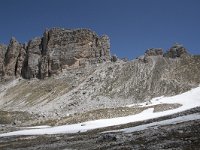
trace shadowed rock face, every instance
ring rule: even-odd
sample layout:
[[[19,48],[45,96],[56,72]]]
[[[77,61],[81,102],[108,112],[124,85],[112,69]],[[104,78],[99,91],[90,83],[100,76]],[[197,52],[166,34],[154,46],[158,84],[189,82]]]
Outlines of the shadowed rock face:
[[[3,69],[4,67],[3,71],[5,73],[1,74],[7,76],[5,77],[12,76],[20,76],[21,74],[21,73],[23,62],[24,61],[26,52],[22,44],[21,44],[14,38],[13,37],[10,41],[10,43],[7,48],[7,49],[4,48],[5,55],[1,58],[5,58],[4,59]],[[6,49],[6,53],[5,51]]]
[[[27,46],[21,44],[14,38],[12,38],[8,47],[0,46],[0,65],[2,66],[0,70],[1,78],[4,74],[8,77],[21,76],[27,79],[34,78],[38,78],[42,79],[51,75],[56,74],[62,71],[62,69],[85,67],[88,64],[92,64],[96,63],[100,61],[106,61],[110,60],[110,44],[109,37],[105,35],[100,37],[94,32],[90,30],[86,29],[69,30],[58,28],[54,28],[49,30],[45,31],[42,38],[37,38],[30,40]],[[4,50],[6,53],[4,54]]]
[[[0,78],[2,81],[2,78],[4,75],[5,70],[4,65],[5,54],[7,47],[4,45],[0,45]]]

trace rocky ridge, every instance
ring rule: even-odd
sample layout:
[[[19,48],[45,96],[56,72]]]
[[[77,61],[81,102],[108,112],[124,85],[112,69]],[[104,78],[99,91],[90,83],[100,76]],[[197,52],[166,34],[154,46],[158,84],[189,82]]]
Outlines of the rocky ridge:
[[[12,38],[8,46],[0,45],[0,75],[1,79],[3,78],[22,77],[26,79],[36,78],[43,79],[46,77],[49,77],[60,72],[64,69],[71,68],[76,68],[83,67],[89,64],[93,64],[99,61],[106,61],[110,60],[110,46],[109,37],[105,35],[100,37],[94,32],[90,30],[86,29],[82,29],[70,30],[58,28],[53,28],[44,32],[43,37],[35,38],[29,41],[28,44],[22,44],[18,42],[15,38]]]
[[[22,77],[26,79],[36,78],[43,79],[59,73],[63,71],[63,69],[71,69],[84,67],[88,65],[111,61],[116,62],[118,58],[115,55],[111,57],[110,50],[110,41],[108,36],[104,35],[100,37],[94,32],[90,30],[86,29],[79,29],[73,30],[58,28],[52,28],[44,32],[42,37],[35,38],[29,41],[28,44],[22,44],[17,41],[14,37],[12,37],[8,46],[0,45],[0,76],[1,80],[5,79],[9,79],[15,77]],[[153,56],[162,56],[168,58],[177,58],[189,55],[186,49],[181,45],[177,43],[168,50],[165,54],[162,48],[154,48],[148,49],[143,57],[140,57],[140,60],[147,62],[148,57]]]

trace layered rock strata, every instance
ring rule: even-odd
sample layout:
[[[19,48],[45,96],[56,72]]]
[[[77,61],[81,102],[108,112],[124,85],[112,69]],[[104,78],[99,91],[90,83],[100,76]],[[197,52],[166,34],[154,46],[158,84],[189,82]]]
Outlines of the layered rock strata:
[[[1,78],[8,78],[17,76],[21,76],[26,79],[35,78],[43,79],[43,78],[51,76],[60,72],[64,69],[76,68],[83,67],[87,66],[88,64],[92,64],[104,61],[110,61],[110,43],[109,38],[106,34],[100,37],[94,32],[90,30],[86,29],[82,29],[70,30],[58,28],[53,28],[44,32],[43,37],[35,38],[29,41],[27,45],[19,43],[15,38],[12,38],[8,46],[0,45],[0,74]]]

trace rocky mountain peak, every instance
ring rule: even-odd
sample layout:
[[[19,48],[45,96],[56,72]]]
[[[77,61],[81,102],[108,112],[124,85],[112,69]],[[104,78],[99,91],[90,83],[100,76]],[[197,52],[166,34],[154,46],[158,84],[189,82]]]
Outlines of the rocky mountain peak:
[[[182,44],[176,43],[167,51],[165,53],[162,48],[153,48],[147,49],[144,55],[145,57],[152,56],[162,56],[172,58],[176,58],[178,57],[190,55],[188,52],[188,51]]]
[[[60,73],[67,69],[72,69],[83,68],[89,65],[98,63],[112,61],[114,62],[118,59],[115,56],[111,58],[110,53],[110,38],[106,35],[98,36],[95,32],[89,29],[73,29],[75,30],[60,28],[53,28],[45,30],[42,37],[37,37],[29,41],[28,44],[22,44],[17,41],[16,38],[12,37],[8,46],[0,45],[0,79],[7,79],[12,78],[16,76],[21,76],[26,79],[36,78],[43,79]],[[151,62],[153,57],[177,58],[179,57],[190,56],[186,49],[180,44],[176,43],[165,53],[162,48],[151,48],[146,50],[144,56],[140,57],[139,56],[139,60],[145,63]]]
[[[173,58],[185,56],[191,55],[188,53],[188,51],[185,47],[184,48],[182,44],[176,43],[165,53],[164,57],[165,56],[168,57]]]
[[[15,37],[11,37],[10,42],[10,44],[17,43],[19,43]]]
[[[106,61],[110,61],[110,44],[109,37],[105,35],[100,37],[94,32],[88,29],[77,29],[73,30],[60,28],[51,28],[53,29],[48,29],[44,32],[43,37],[38,37],[33,39],[28,42],[27,46],[24,46],[24,44],[20,44],[14,37],[11,38],[10,43],[6,51],[5,55],[0,56],[2,61],[1,65],[6,69],[2,70],[7,77],[21,76],[28,79],[33,78],[44,78],[60,72],[64,69],[71,69],[75,68],[84,67],[89,64],[94,64],[98,62]],[[0,51],[3,51],[2,45]],[[2,79],[5,76],[1,76]]]

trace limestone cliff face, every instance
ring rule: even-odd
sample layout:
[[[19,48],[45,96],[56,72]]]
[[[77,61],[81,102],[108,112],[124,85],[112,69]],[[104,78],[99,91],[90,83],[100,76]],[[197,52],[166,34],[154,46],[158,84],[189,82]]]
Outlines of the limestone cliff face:
[[[86,29],[69,30],[65,29],[58,28],[55,28],[45,31],[42,38],[37,38],[30,40],[26,46],[19,43],[16,39],[12,38],[8,47],[8,48],[0,46],[0,53],[1,51],[0,60],[0,65],[2,66],[0,70],[1,74],[1,77],[4,77],[4,73],[6,77],[21,76],[26,79],[35,78],[44,79],[42,78],[48,77],[54,74],[59,74],[57,73],[62,72],[63,69],[84,67],[88,64],[92,64],[96,63],[100,61],[110,61],[110,44],[109,37],[105,35],[100,37],[94,32],[90,30]],[[4,54],[4,50],[6,53]]]
[[[66,68],[72,68],[83,67],[87,65],[87,64],[91,64],[96,63],[101,60],[108,61],[110,58],[110,48],[109,39],[107,36],[99,37],[93,32],[89,30],[85,29],[71,30],[67,30],[55,28],[50,30],[44,34],[43,43],[43,48],[42,50],[44,55],[48,54],[48,60],[49,74],[54,74]]]

